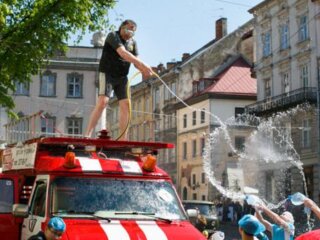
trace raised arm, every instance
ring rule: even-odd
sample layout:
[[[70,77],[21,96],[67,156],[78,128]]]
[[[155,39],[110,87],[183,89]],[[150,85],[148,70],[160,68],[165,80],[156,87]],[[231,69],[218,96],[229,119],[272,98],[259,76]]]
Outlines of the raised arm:
[[[255,207],[255,215],[260,222],[264,225],[266,229],[270,232],[272,231],[272,224],[263,218],[263,217],[259,211],[258,207]]]
[[[279,215],[275,213],[271,210],[265,206],[263,205],[259,205],[261,206],[257,206],[256,209],[257,211],[261,210],[262,211],[269,217],[278,225],[284,227],[282,228],[288,229],[288,223],[282,219]],[[271,224],[270,225],[271,227]]]
[[[308,198],[305,198],[304,203],[305,206],[311,209],[312,212],[316,215],[319,220],[320,218],[320,209],[314,201]]]

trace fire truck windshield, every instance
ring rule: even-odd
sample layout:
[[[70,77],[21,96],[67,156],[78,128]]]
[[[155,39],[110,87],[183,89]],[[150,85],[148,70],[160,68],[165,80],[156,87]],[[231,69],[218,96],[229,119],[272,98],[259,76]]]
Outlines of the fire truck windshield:
[[[68,217],[91,216],[98,212],[105,212],[108,218],[128,218],[129,213],[137,213],[141,212],[146,213],[150,213],[156,217],[161,218],[175,220],[184,220],[186,217],[180,206],[176,193],[171,184],[165,181],[152,181],[125,179],[79,178],[71,178],[57,177],[52,184],[52,213]],[[131,214],[130,218],[136,218],[139,214]],[[138,218],[144,217],[148,219],[148,214],[142,215]]]

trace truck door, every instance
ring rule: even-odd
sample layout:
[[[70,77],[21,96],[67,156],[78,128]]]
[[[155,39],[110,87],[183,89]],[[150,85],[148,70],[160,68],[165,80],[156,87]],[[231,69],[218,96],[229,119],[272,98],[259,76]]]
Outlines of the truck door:
[[[40,230],[45,230],[41,228],[42,223],[46,220],[45,215],[46,217],[47,196],[48,192],[47,186],[49,181],[48,180],[48,176],[37,176],[33,189],[33,190],[29,204],[30,213],[28,217],[24,219],[22,227],[22,231],[21,238],[22,240],[26,240],[33,235],[37,234]]]
[[[6,240],[19,240],[20,230],[19,232],[20,227],[19,223],[16,218],[12,214],[12,207],[14,203],[17,203],[19,198],[18,193],[18,176],[9,174],[0,174],[0,233],[1,239]]]

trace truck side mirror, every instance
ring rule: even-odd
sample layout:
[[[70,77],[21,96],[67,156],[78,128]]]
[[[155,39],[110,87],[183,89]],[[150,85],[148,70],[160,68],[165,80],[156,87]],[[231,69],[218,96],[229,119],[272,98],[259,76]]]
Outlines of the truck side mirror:
[[[195,218],[198,217],[198,211],[195,209],[188,209],[187,212],[187,216],[188,214],[189,218],[193,218],[191,217]]]
[[[21,217],[24,218],[28,217],[29,213],[29,209],[28,205],[24,204],[14,204],[12,209],[13,216],[17,217]]]
[[[191,223],[191,224],[195,226],[197,224],[198,220],[198,210],[194,209],[187,209],[187,214]]]

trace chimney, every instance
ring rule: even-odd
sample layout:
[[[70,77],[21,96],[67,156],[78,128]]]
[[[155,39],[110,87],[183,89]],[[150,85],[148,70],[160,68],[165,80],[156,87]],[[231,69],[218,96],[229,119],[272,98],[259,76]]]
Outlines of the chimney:
[[[157,66],[158,70],[158,73],[160,73],[164,71],[165,69],[164,65],[161,63]]]
[[[177,64],[174,62],[167,62],[167,68],[168,70],[175,66]]]
[[[188,53],[183,53],[182,57],[182,61],[186,60],[189,56],[190,58],[190,54]]]
[[[227,35],[227,19],[225,18],[221,18],[217,20],[216,23],[215,28],[216,26],[216,36],[215,40],[218,40],[222,38],[226,35]]]
[[[158,67],[151,67],[153,71],[153,72],[158,74]]]

